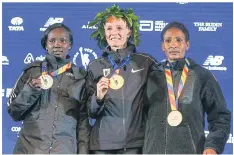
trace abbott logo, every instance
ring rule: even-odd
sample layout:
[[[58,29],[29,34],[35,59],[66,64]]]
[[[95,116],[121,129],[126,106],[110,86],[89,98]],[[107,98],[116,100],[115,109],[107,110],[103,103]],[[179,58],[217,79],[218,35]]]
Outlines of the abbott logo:
[[[228,69],[225,67],[219,67],[222,63],[224,59],[224,56],[217,56],[209,55],[203,64],[203,67],[209,70],[214,70],[225,71]]]
[[[77,61],[78,56],[80,55],[80,59],[78,60],[81,60],[82,64],[86,70],[88,65],[90,61],[91,60],[99,58],[97,56],[97,55],[92,49],[80,47],[79,50],[79,52],[76,52],[76,53],[73,58],[73,62],[76,66],[78,64],[76,63]],[[92,58],[89,57],[91,56]]]
[[[23,26],[19,26],[23,23],[23,19],[20,17],[15,17],[11,19],[11,24],[15,26],[8,26],[9,31],[24,31],[24,27]]]
[[[7,57],[6,56],[2,56],[2,65],[9,65],[9,61]]]
[[[58,17],[56,18],[50,17],[44,25],[44,27],[39,29],[41,30],[39,31],[44,31],[51,25],[55,23],[62,23],[64,19],[65,18]]]
[[[163,29],[168,23],[167,23],[163,21],[159,21],[145,20],[140,20],[140,24],[139,29],[141,31],[162,31]]]

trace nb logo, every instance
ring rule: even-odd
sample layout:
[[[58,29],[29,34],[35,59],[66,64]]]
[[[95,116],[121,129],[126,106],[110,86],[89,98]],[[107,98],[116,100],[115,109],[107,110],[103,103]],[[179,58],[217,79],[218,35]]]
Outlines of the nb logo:
[[[23,23],[23,19],[20,17],[15,17],[11,19],[11,24],[14,25],[21,25]]]
[[[34,59],[31,53],[28,53],[24,60],[24,63],[27,64],[34,62]]]
[[[224,59],[224,57],[222,56],[215,56],[209,55],[206,60],[203,64],[204,65],[218,66],[222,64],[222,62]]]
[[[45,23],[44,27],[48,27],[53,24],[56,23],[62,23],[64,19],[62,18],[56,18],[50,17],[46,23]]]

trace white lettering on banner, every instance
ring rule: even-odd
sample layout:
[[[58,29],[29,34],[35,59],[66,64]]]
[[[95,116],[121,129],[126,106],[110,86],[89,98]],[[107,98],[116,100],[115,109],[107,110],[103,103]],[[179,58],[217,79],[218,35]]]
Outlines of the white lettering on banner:
[[[233,138],[232,134],[229,134],[229,137],[226,143],[233,143]],[[208,136],[209,132],[210,131],[204,131],[206,138]]]
[[[34,60],[32,53],[28,53],[25,58],[24,61],[25,64],[28,64],[33,62]]]
[[[209,70],[225,71],[227,71],[227,67],[224,67],[220,66],[220,64],[221,66],[224,59],[224,56],[217,56],[209,55],[203,64],[203,67]]]
[[[175,3],[182,4],[187,4],[189,2],[177,2]]]
[[[5,88],[7,89],[2,89],[2,97],[10,98],[9,97],[12,91],[12,88]]]
[[[2,56],[2,65],[9,65],[9,61],[7,57],[6,56]]]
[[[162,31],[163,29],[168,23],[167,23],[163,21],[159,21],[145,20],[140,20],[139,30],[142,31]]]
[[[55,23],[62,23],[64,19],[65,18],[57,17],[56,18],[50,17],[44,25],[44,27],[39,29],[41,30],[39,31],[44,31],[51,25]]]
[[[194,26],[197,27],[198,27],[198,31],[217,31],[217,28],[219,28],[223,26],[223,23],[219,23],[209,22],[194,22]]]
[[[11,130],[12,132],[16,132],[17,133],[17,137],[19,137],[19,133],[21,129],[21,127],[12,127]]]
[[[9,31],[24,31],[24,27],[22,26],[18,26],[21,25],[23,23],[23,19],[20,17],[15,17],[11,19],[11,24],[15,26],[8,26]]]
[[[82,61],[81,62],[85,69],[87,69],[87,67],[90,62],[90,56],[91,54],[93,58],[96,59],[98,58],[97,54],[91,49],[89,48],[85,48],[81,47],[80,46],[79,51],[78,53],[77,51],[73,58],[73,62],[76,66],[77,64],[77,59],[78,55],[80,55],[80,59],[78,59]]]
[[[95,25],[90,27],[88,25],[90,21],[89,20],[87,25],[84,25],[83,24],[82,29],[97,29],[97,27]]]
[[[45,54],[44,56],[42,55],[38,56],[40,57],[36,57],[36,60],[39,61],[43,61],[45,58]]]

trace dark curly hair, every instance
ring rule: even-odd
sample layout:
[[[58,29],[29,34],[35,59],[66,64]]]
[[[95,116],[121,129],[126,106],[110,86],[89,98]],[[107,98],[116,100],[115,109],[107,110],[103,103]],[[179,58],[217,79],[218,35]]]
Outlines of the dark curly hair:
[[[161,40],[163,43],[163,39],[165,34],[167,30],[172,28],[176,28],[180,30],[184,33],[186,41],[189,41],[189,36],[190,38],[189,32],[186,26],[182,23],[175,21],[172,22],[166,25],[162,31],[161,36]]]

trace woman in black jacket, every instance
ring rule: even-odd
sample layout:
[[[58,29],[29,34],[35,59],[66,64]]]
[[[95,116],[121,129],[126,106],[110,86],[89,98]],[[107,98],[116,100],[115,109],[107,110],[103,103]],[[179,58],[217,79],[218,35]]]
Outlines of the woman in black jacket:
[[[97,40],[100,48],[105,48],[103,55],[100,59],[95,60],[88,65],[88,82],[93,89],[93,93],[88,104],[88,109],[90,117],[97,119],[91,131],[90,148],[96,154],[100,153],[103,154],[107,153],[109,154],[116,153],[120,154],[124,153],[129,154],[134,154],[141,153],[144,141],[145,119],[145,114],[144,109],[145,103],[143,97],[145,89],[146,79],[147,75],[152,64],[156,64],[155,60],[146,54],[136,53],[136,49],[135,45],[139,45],[138,22],[138,17],[134,14],[132,9],[121,9],[116,5],[106,9],[106,12],[98,13],[94,20],[90,23],[89,27],[95,25],[99,28],[90,36]]]
[[[86,107],[84,103],[85,99],[85,91],[84,87],[86,73],[71,63],[69,59],[68,52],[72,48],[73,38],[71,30],[66,26],[60,23],[56,23],[47,28],[41,40],[42,46],[47,52],[44,62],[36,61],[26,67],[17,81],[9,98],[8,105],[8,111],[11,117],[16,121],[24,121],[13,153],[22,154],[46,154],[50,153],[55,154],[67,154],[88,153],[89,149],[88,145],[89,141],[89,131],[88,116],[86,111]]]

